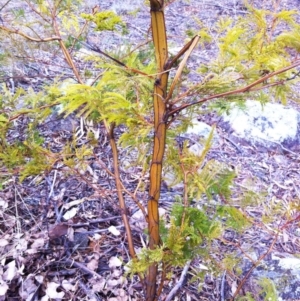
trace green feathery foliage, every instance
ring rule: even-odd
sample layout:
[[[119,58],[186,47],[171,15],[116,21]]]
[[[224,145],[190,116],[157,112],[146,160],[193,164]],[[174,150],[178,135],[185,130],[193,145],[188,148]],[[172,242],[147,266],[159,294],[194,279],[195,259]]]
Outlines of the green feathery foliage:
[[[253,295],[252,293],[248,292],[247,291],[245,296],[238,297],[237,300],[238,301],[256,301],[256,300]]]
[[[263,297],[265,301],[276,301],[278,300],[278,296],[274,282],[270,279],[266,278],[262,278],[257,281],[257,282],[260,287],[261,287],[261,291],[260,292]]]
[[[199,84],[192,88],[200,97],[204,97],[208,94],[215,94],[237,89],[243,85],[247,85],[263,76],[290,65],[291,57],[290,49],[295,49],[298,53],[299,49],[299,25],[296,20],[297,15],[297,11],[289,11],[273,12],[261,9],[256,9],[248,4],[246,6],[249,13],[236,19],[230,18],[221,18],[214,27],[213,31],[216,31],[218,38],[217,46],[219,50],[218,57],[206,65],[201,65],[198,70],[203,79]],[[251,94],[251,98],[255,98],[259,100],[273,97],[285,104],[287,97],[291,97],[292,95],[289,85],[277,85],[269,88],[267,92],[263,91]],[[268,83],[271,84],[292,77],[294,71],[291,70],[268,79]],[[246,97],[249,98],[247,94],[238,94],[229,98],[230,101],[240,101]],[[287,29],[278,35],[277,30],[278,26],[283,26]],[[300,80],[295,77],[294,82]],[[228,104],[228,98],[226,98],[226,104]]]
[[[98,31],[102,31],[106,30],[113,31],[115,30],[117,25],[120,25],[125,28],[125,26],[120,16],[116,15],[114,12],[110,11],[102,11],[95,14],[87,14],[83,13],[82,12],[81,17],[89,21],[92,21],[96,26],[95,30]]]

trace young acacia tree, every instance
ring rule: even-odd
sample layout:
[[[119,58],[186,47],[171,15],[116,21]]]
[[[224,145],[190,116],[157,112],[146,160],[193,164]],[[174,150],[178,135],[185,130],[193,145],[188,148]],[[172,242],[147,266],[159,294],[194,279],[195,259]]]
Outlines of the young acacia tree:
[[[87,160],[93,153],[93,144],[80,146],[72,145],[57,153],[50,150],[36,139],[28,139],[21,145],[14,145],[6,141],[11,123],[22,115],[27,114],[40,121],[51,113],[50,107],[62,105],[62,112],[66,115],[76,112],[80,116],[103,124],[110,143],[113,168],[109,168],[101,159],[96,159],[114,179],[130,255],[132,259],[130,266],[132,273],[138,274],[144,286],[146,301],[158,300],[170,273],[177,266],[183,267],[199,253],[197,249],[206,237],[210,240],[220,235],[224,226],[217,218],[211,219],[204,211],[191,207],[190,200],[205,194],[209,196],[214,193],[229,197],[229,187],[235,174],[217,162],[207,162],[204,167],[204,159],[211,142],[211,134],[200,155],[191,154],[186,144],[179,147],[175,138],[186,129],[202,104],[210,100],[221,100],[215,104],[221,109],[228,108],[232,102],[240,102],[249,97],[263,101],[273,97],[284,102],[291,91],[289,86],[298,80],[299,53],[299,24],[295,21],[297,13],[293,11],[273,12],[255,9],[246,3],[249,16],[239,19],[220,19],[215,28],[219,53],[210,63],[201,63],[197,71],[202,80],[197,83],[181,85],[187,61],[196,47],[199,51],[212,41],[206,28],[201,28],[198,34],[173,57],[169,57],[168,43],[163,0],[149,0],[154,59],[146,64],[142,61],[143,51],[130,51],[123,61],[102,51],[96,46],[89,46],[106,59],[91,58],[103,70],[91,84],[85,84],[84,73],[77,66],[73,57],[74,49],[90,24],[94,23],[99,31],[114,29],[116,24],[121,24],[121,19],[112,12],[100,11],[96,6],[91,14],[82,14],[83,27],[78,26],[76,34],[61,34],[69,13],[75,19],[72,11],[76,7],[69,1],[25,1],[31,9],[47,26],[43,37],[28,25],[26,32],[14,26],[0,25],[6,39],[11,35],[17,35],[36,44],[53,43],[59,47],[77,82],[63,87],[56,85],[46,88],[43,94],[31,93],[30,97],[33,101],[30,109],[9,111],[2,109],[0,123],[2,130],[0,155],[4,166],[21,173],[21,178],[50,171],[59,163],[77,172],[79,168],[85,168]],[[141,167],[143,175],[149,174],[150,181],[146,209],[138,198],[138,192],[146,190],[142,176],[134,191],[130,191],[120,176],[121,163],[118,154],[121,146],[128,146],[139,154],[134,159]],[[181,200],[174,205],[168,227],[159,218],[160,195],[165,163],[175,175],[176,180],[184,184]],[[136,255],[124,194],[128,194],[143,212],[148,226],[149,244],[139,255]],[[233,206],[226,204],[215,210],[220,216],[224,215],[242,220],[244,216]],[[126,127],[126,132],[121,135],[114,133],[118,127]],[[276,30],[282,24],[288,29],[284,32],[276,35]],[[170,71],[175,75],[170,79]],[[152,53],[147,49],[147,56]],[[18,91],[16,97],[23,93]]]

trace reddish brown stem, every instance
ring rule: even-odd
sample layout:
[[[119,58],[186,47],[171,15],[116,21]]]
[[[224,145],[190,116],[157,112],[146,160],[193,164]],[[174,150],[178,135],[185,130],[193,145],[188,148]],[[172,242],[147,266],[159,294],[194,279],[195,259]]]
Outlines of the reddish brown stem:
[[[120,176],[119,168],[118,153],[116,144],[114,136],[114,129],[115,125],[113,123],[110,127],[109,132],[109,137],[110,145],[112,150],[115,180],[117,191],[120,209],[126,233],[130,256],[134,259],[136,258],[136,255],[133,242],[132,233],[127,214],[127,209],[123,195],[122,190],[122,186]]]
[[[214,99],[220,98],[232,95],[253,91],[252,87],[256,90],[260,90],[273,85],[272,84],[260,87],[261,88],[255,88],[258,85],[275,76],[276,75],[283,73],[300,65],[300,60],[298,60],[292,64],[277,71],[270,73],[265,76],[262,77],[255,81],[250,84],[238,89],[233,90],[217,94],[211,95],[191,103],[184,104],[168,112],[168,117],[173,116],[171,115],[177,114],[181,111],[191,106],[205,102],[209,100]],[[173,104],[184,98],[184,97],[191,96],[191,91],[188,91],[183,94],[179,95],[177,99],[173,101]],[[282,81],[279,81],[278,84],[279,85],[283,83]]]

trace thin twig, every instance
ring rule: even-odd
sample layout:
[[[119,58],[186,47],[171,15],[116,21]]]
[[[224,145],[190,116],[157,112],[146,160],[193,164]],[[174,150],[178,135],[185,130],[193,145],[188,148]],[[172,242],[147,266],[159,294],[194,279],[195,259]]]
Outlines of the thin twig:
[[[233,141],[229,138],[225,136],[222,137],[229,142],[237,149],[239,153],[243,153],[243,150]]]
[[[165,101],[167,102],[172,98],[173,92],[178,81],[186,64],[189,57],[196,46],[200,38],[197,34],[186,46],[184,46],[180,51],[176,57],[175,55],[175,61],[174,59],[170,61],[171,62],[167,64],[166,69],[170,69],[180,56],[184,54],[185,52],[185,55],[179,66],[177,70],[174,78],[169,89],[167,96]]]
[[[133,240],[132,233],[127,214],[127,208],[123,194],[122,183],[120,176],[119,168],[118,151],[114,135],[114,132],[115,124],[111,124],[107,130],[108,132],[110,144],[112,152],[113,161],[115,178],[115,182],[117,190],[117,194],[118,196],[120,209],[126,233],[130,256],[133,258],[136,258],[136,254],[135,252]]]
[[[31,41],[38,42],[43,42],[56,41],[61,41],[61,38],[58,36],[50,37],[39,39],[32,37],[19,30],[11,29],[0,25],[0,29],[9,33],[12,33],[17,34]]]
[[[165,300],[166,301],[170,301],[174,300],[174,298],[177,293],[184,283],[190,266],[191,265],[191,261],[188,261],[185,266],[182,272],[179,280],[170,292]]]
[[[49,196],[47,197],[51,198],[53,194],[54,187],[57,175],[57,170],[55,170],[54,173],[52,184],[50,189]]]
[[[102,218],[91,220],[90,220],[86,223],[78,223],[74,224],[70,224],[68,225],[72,227],[76,227],[89,226],[91,224],[98,223],[102,223],[117,219],[121,218],[119,217],[121,216],[114,216],[106,218]]]
[[[113,61],[119,65],[123,67],[127,70],[131,72],[133,72],[153,79],[154,78],[153,76],[139,70],[128,66],[119,60],[111,56],[103,51],[98,47],[94,45],[88,44],[90,43],[81,42],[81,44],[82,44],[89,49],[106,57]]]
[[[73,266],[78,268],[84,272],[98,279],[103,279],[103,277],[99,274],[93,271],[88,268],[83,264],[70,259],[67,259],[61,263],[63,263],[69,264],[71,268]]]
[[[146,41],[139,44],[130,51],[123,56],[122,57],[121,59],[124,59],[130,55],[138,49],[145,45],[149,44],[152,40],[149,39],[147,40]]]
[[[124,188],[126,187],[122,184],[124,183],[121,183],[123,191],[127,193],[132,199],[142,212],[146,220],[147,218],[147,213],[144,206],[139,202],[135,194],[131,193],[128,189]]]
[[[225,286],[226,276],[226,272],[225,270],[222,277],[221,286],[221,293],[220,291],[221,297],[221,301],[225,301]]]
[[[3,5],[2,6],[0,9],[0,13],[5,7],[6,6],[10,3],[8,2],[11,2],[11,0],[10,0],[9,0]]]
[[[76,42],[78,42],[79,38],[83,33],[86,28],[90,22],[91,21],[86,20],[83,26],[76,37],[72,37],[74,38],[74,40],[70,48],[70,52],[71,54],[75,46]],[[92,15],[94,15],[98,12],[99,8],[99,5],[97,5],[92,8]]]
[[[279,229],[278,231],[276,234],[276,235],[267,251],[258,258],[258,259],[252,266],[240,283],[237,288],[231,299],[231,301],[234,301],[235,298],[238,294],[241,289],[244,285],[246,281],[249,277],[253,271],[259,264],[272,250],[274,245],[278,238],[279,234]]]
[[[89,289],[80,279],[79,284],[80,288],[82,289],[89,298],[89,300],[96,301],[101,301],[101,299],[92,291],[94,290]]]
[[[41,17],[46,23],[50,24],[50,21],[46,18],[45,17],[42,13],[37,10],[32,4],[31,1],[25,0],[25,1],[27,4],[31,9],[31,10]]]
[[[161,294],[163,290],[165,281],[166,280],[167,268],[166,264],[164,263],[162,263],[162,272],[161,277],[160,284],[157,290],[156,299],[156,301]]]
[[[61,38],[59,29],[55,16],[52,21],[53,25],[53,28],[57,36],[60,37],[59,44],[62,51],[68,64],[71,68],[77,80],[80,84],[83,84],[83,82],[81,78],[78,70],[74,63],[74,62],[69,52]]]

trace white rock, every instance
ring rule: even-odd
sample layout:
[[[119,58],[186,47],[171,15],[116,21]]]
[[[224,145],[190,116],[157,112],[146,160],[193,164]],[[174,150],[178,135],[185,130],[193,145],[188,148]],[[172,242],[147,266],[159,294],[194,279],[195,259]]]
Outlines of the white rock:
[[[109,267],[112,269],[118,267],[120,267],[122,264],[122,262],[118,257],[114,256],[110,258],[109,261]]]
[[[197,141],[195,142],[199,142],[199,139],[203,138],[204,139],[208,139],[209,136],[212,130],[212,127],[203,122],[199,121],[195,118],[192,121],[192,126],[189,127],[187,131],[187,132],[182,136],[187,137]],[[214,130],[213,137],[213,145],[217,144],[219,137],[216,131],[217,130]]]
[[[115,236],[119,236],[120,235],[120,231],[114,226],[110,226],[108,229],[108,231],[114,235]]]
[[[271,257],[275,260],[279,260],[279,266],[283,269],[287,270],[291,270],[293,272],[297,274],[299,274],[300,266],[300,259],[298,258],[286,257],[288,258],[281,258],[274,255]]]
[[[131,224],[133,224],[138,228],[141,230],[147,229],[148,225],[146,221],[145,217],[142,211],[139,209],[132,215],[130,220]],[[166,214],[166,210],[163,208],[159,208],[159,216],[162,217]]]
[[[266,103],[263,107],[259,101],[247,100],[245,104],[246,108],[242,110],[242,109],[235,107],[230,111],[229,115],[224,114],[222,117],[224,122],[228,123],[230,127],[233,131],[233,135],[239,138],[244,139],[249,142],[256,144],[261,144],[267,147],[270,147],[285,143],[292,144],[298,140],[298,126],[300,118],[300,114],[295,109],[286,107],[280,104],[274,103]]]
[[[143,230],[147,228],[147,224],[143,213],[140,209],[137,211],[132,215],[130,220],[132,224],[134,224],[138,229]]]

